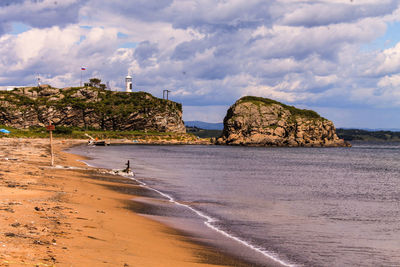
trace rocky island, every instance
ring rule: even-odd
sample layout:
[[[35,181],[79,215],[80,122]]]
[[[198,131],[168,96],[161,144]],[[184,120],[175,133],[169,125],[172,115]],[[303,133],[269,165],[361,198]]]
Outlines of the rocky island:
[[[46,85],[35,87],[16,88],[12,91],[0,91],[0,124],[21,129],[33,127],[42,127],[48,124],[50,120],[56,126],[74,127],[118,131],[125,131],[129,130],[184,133],[186,132],[182,117],[182,108],[181,104],[171,101],[157,98],[148,93],[142,92],[119,92],[106,90],[99,86],[99,82],[83,87],[75,87],[59,89]]]
[[[251,96],[246,96],[238,100],[235,104],[230,107],[224,120],[224,128],[221,137],[216,140],[216,144],[226,145],[265,146],[318,147],[329,147],[350,146],[350,144],[337,136],[334,124],[330,121],[322,117],[314,111],[299,109],[270,99]]]

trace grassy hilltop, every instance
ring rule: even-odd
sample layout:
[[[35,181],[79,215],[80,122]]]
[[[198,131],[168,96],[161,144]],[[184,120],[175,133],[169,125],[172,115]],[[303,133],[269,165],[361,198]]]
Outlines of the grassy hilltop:
[[[143,131],[162,132],[185,133],[185,129],[182,119],[182,108],[181,104],[171,101],[157,98],[148,93],[142,92],[135,92],[131,93],[110,91],[94,86],[65,88],[60,89],[48,86],[17,88],[10,92],[0,91],[0,124],[17,129],[33,129],[47,125],[50,119],[56,127],[110,131]]]

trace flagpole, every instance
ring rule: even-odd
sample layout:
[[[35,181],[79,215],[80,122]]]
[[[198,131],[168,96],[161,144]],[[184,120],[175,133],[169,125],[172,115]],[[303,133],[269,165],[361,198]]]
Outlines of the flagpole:
[[[83,71],[81,67],[81,76],[80,83],[80,87],[82,87],[82,73]]]

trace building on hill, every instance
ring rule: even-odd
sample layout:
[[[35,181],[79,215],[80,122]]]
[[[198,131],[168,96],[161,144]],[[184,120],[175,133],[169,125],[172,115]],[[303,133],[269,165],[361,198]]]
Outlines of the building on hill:
[[[132,92],[132,77],[128,75],[127,75],[125,79],[126,91],[127,92]]]

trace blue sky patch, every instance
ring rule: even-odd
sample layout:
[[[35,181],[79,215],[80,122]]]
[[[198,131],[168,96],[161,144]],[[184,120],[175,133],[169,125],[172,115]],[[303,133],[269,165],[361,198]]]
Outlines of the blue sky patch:
[[[81,25],[80,28],[85,29],[91,29],[94,27],[86,25]]]
[[[117,37],[121,39],[129,37],[128,36],[128,35],[121,32],[118,32],[117,35]]]
[[[80,39],[78,42],[75,43],[80,44],[86,39],[86,36],[82,35],[81,34]]]
[[[30,26],[20,22],[15,22],[13,23],[12,24],[12,32],[11,30],[10,34],[17,35],[27,31],[33,28]]]
[[[124,43],[118,46],[118,48],[136,48],[138,44],[139,43],[133,42],[128,42]]]
[[[389,24],[388,22],[386,33],[382,36],[370,43],[363,45],[362,48],[363,51],[382,50],[394,47],[399,41],[400,43],[400,22],[390,22]]]

